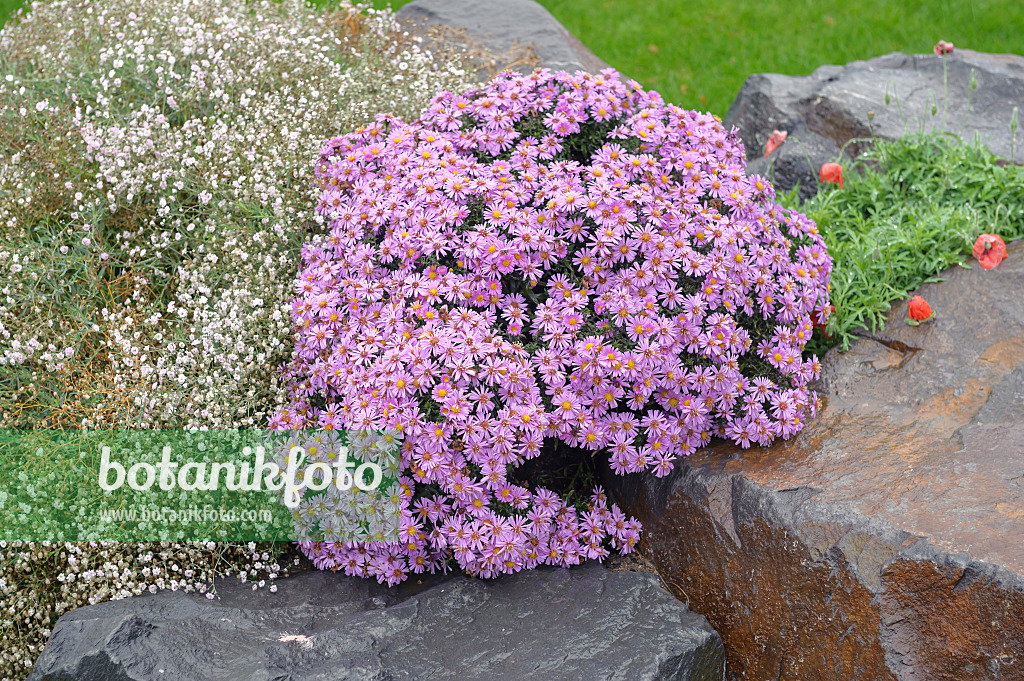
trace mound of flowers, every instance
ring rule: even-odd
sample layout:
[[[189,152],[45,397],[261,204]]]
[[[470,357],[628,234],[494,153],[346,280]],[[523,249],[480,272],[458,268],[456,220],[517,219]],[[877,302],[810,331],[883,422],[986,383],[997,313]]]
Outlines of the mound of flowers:
[[[769,182],[744,173],[745,156],[739,139],[711,115],[681,109],[610,70],[594,75],[539,70],[528,76],[507,73],[464,95],[440,93],[420,119],[410,124],[388,117],[325,144],[314,169],[322,190],[317,208],[331,228],[325,237],[307,246],[292,313],[298,332],[291,404],[273,417],[272,429],[380,429],[402,433],[402,540],[397,542],[305,542],[301,548],[320,566],[393,583],[456,562],[469,573],[486,577],[547,563],[564,566],[634,548],[641,528],[596,490],[589,504],[578,507],[516,475],[516,468],[554,442],[586,456],[607,456],[614,471],[668,473],[678,457],[692,453],[718,434],[745,447],[796,434],[817,410],[817,396],[807,386],[819,373],[818,359],[801,357],[815,320],[828,316],[831,261],[814,222],[777,206]]]

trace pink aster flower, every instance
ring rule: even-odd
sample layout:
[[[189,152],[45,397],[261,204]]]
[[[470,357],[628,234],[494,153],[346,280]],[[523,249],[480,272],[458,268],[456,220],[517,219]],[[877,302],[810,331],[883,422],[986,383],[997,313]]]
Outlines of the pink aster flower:
[[[648,471],[669,475],[677,458],[709,443],[714,432],[748,447],[799,431],[815,396],[804,388],[817,371],[800,357],[818,310],[827,309],[830,262],[819,232],[806,217],[777,207],[769,184],[745,175],[740,141],[713,116],[682,110],[606,71],[596,78],[541,70],[529,75],[503,74],[467,96],[440,95],[417,122],[387,118],[323,145],[314,171],[322,189],[315,207],[328,226],[329,239],[305,246],[292,315],[297,331],[291,403],[272,419],[272,427],[283,429],[331,422],[337,429],[390,425],[403,431],[400,498],[412,531],[399,542],[312,542],[299,545],[318,565],[393,583],[454,563],[470,574],[487,577],[544,564],[565,565],[634,549],[641,528],[596,491],[589,505],[569,505],[552,491],[514,485],[516,469],[554,443],[607,457],[616,472]],[[584,142],[579,132],[599,122],[608,132],[604,140]]]

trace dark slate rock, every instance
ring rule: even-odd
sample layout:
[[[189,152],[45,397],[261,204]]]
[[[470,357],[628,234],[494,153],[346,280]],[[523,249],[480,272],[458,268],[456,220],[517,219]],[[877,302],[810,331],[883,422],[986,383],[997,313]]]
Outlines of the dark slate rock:
[[[907,303],[894,307],[881,334],[855,341],[847,353],[829,352],[818,389],[826,405],[793,440],[744,450],[719,439],[690,457],[668,477],[607,475],[608,488],[643,524],[650,558],[666,583],[723,636],[730,679],[898,679],[902,681],[972,681],[1024,678],[1024,287],[1024,239],[1008,245],[1009,258],[993,270],[951,268],[942,282],[920,288],[937,317],[916,327],[906,326]]]
[[[822,163],[838,160],[841,148],[853,139],[875,137],[892,140],[911,132],[942,130],[956,133],[971,142],[977,133],[992,152],[1003,158],[1011,157],[1011,123],[1013,107],[1020,107],[1019,124],[1024,128],[1024,56],[980,53],[957,48],[947,56],[948,90],[943,86],[943,59],[933,54],[908,55],[892,53],[866,61],[858,61],[842,66],[822,66],[806,77],[765,73],[752,75],[746,81],[724,120],[727,126],[738,126],[749,158],[748,173],[758,173],[771,178],[778,189],[789,190],[799,182],[803,196],[817,192],[818,171]],[[789,132],[788,140],[767,159],[762,159],[766,142],[775,128]],[[855,157],[869,146],[863,142],[854,142],[845,147],[844,162]],[[1016,161],[1024,160],[1024,130],[1018,129],[1014,147]],[[973,68],[978,88],[970,98],[970,110],[968,115],[968,93]],[[869,126],[868,112],[875,113]],[[888,89],[890,104],[884,101]]]
[[[580,70],[594,73],[609,67],[558,22],[546,9],[532,0],[417,0],[400,8],[395,17],[407,26],[442,24],[454,29],[464,29],[469,36],[481,43],[495,55],[506,54],[517,45],[532,45],[543,67],[573,72]]]
[[[485,582],[464,577],[425,579],[421,585],[406,583],[394,589],[332,573],[307,572],[280,581],[276,595],[234,583],[220,586],[220,600],[167,592],[85,607],[62,616],[29,681],[209,681],[271,681],[464,680],[581,679],[718,681],[723,678],[723,643],[703,617],[691,612],[662,587],[655,575],[645,572],[613,571],[593,563],[574,569],[539,569]]]

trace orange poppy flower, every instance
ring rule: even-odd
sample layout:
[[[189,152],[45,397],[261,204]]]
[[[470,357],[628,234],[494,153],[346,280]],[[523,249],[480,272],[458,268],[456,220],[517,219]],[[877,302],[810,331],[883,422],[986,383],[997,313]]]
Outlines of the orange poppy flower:
[[[910,317],[913,321],[918,322],[924,321],[928,319],[933,315],[933,311],[925,299],[918,295],[914,295],[911,300],[908,308]]]
[[[838,183],[841,190],[843,187],[843,171],[841,165],[836,163],[826,163],[821,166],[820,173],[820,181],[823,183]]]
[[[788,131],[773,130],[771,135],[766,144],[766,148],[764,156],[767,157],[785,141],[788,135]]]
[[[972,251],[973,256],[978,260],[982,268],[988,270],[997,267],[1007,256],[1005,242],[997,235],[984,233],[979,236],[974,245]]]

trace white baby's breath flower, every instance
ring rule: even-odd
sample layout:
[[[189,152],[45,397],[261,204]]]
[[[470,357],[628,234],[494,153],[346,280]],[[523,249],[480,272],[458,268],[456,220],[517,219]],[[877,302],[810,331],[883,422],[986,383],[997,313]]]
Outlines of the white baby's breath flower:
[[[69,0],[39,6],[0,32],[0,51],[18,71],[0,81],[0,119],[26,108],[51,113],[18,126],[51,126],[16,145],[20,163],[0,164],[0,190],[21,199],[0,205],[0,247],[25,248],[27,232],[43,212],[55,231],[31,263],[11,271],[11,303],[0,306],[0,324],[9,334],[0,340],[0,357],[42,374],[38,382],[13,384],[20,403],[51,403],[25,391],[70,391],[85,412],[64,409],[57,417],[76,427],[258,428],[284,399],[277,367],[286,362],[292,350],[289,316],[281,313],[292,295],[300,247],[317,221],[311,159],[324,141],[371,121],[378,112],[414,118],[439,90],[461,90],[471,86],[462,61],[438,49],[428,51],[398,28],[390,12],[359,12],[345,1],[323,15],[299,0],[253,2],[160,0],[140,5],[132,0]],[[75,355],[103,363],[70,373],[84,378],[79,386],[63,386],[67,372],[13,348],[45,325],[44,315],[57,320],[47,337],[60,346],[104,347],[104,351]],[[113,298],[85,289],[67,300],[67,318],[54,317],[54,307],[35,305],[32,295],[61,299],[68,283],[110,280]],[[81,246],[99,251],[97,259],[75,261],[73,277],[65,279],[67,257],[82,257]],[[58,176],[37,172],[36,166],[59,151]],[[98,333],[75,322],[81,305],[100,325]],[[68,139],[67,145],[32,147],[32,140]],[[67,241],[65,228],[85,230],[77,244]],[[4,409],[34,421],[47,416]],[[158,320],[139,329],[130,318]],[[151,93],[160,93],[166,106],[153,102]]]
[[[277,367],[288,361],[293,347],[288,311],[302,243],[324,227],[314,214],[313,168],[307,163],[324,142],[384,114],[415,118],[438,90],[464,90],[472,84],[463,61],[442,49],[426,50],[397,27],[390,12],[359,12],[344,0],[322,14],[300,0],[151,0],[57,0],[39,4],[0,30],[0,196],[18,197],[0,205],[0,366],[0,427],[235,429],[261,427],[284,398]],[[27,674],[58,616],[72,608],[166,588],[215,596],[209,587],[215,564],[258,586],[288,572],[273,549],[226,544],[0,544],[0,678]],[[396,74],[405,79],[381,89]]]

